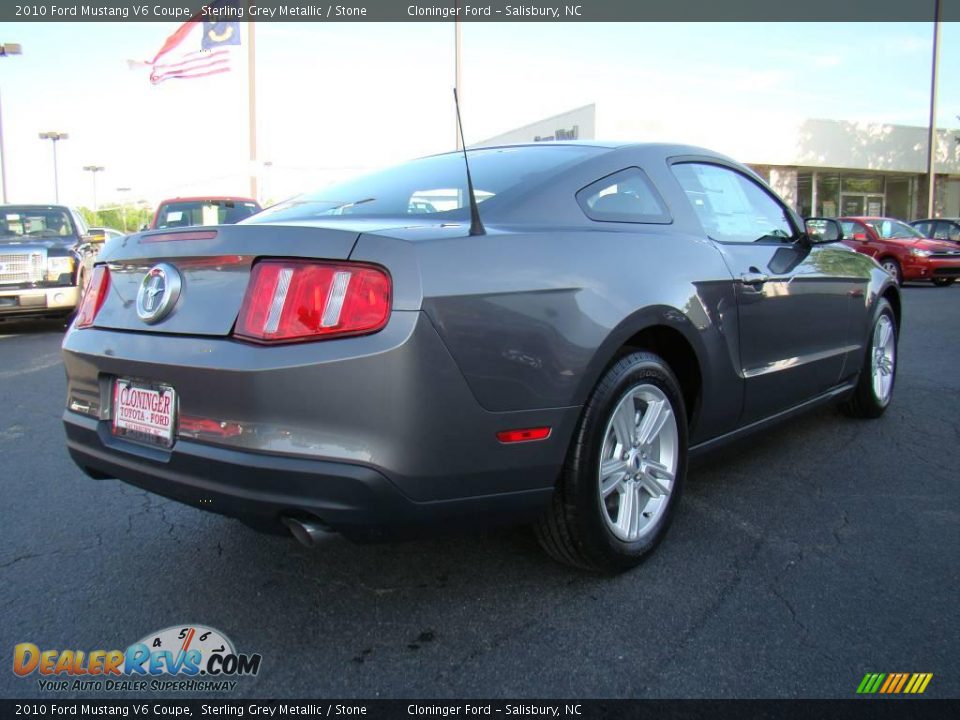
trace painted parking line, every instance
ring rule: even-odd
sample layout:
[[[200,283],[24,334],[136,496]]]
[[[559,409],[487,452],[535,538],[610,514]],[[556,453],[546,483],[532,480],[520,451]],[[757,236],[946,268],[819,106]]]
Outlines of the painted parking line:
[[[17,369],[13,369],[0,371],[0,380],[2,380],[47,369],[61,364],[62,360],[59,353],[39,357],[37,364],[28,367]]]

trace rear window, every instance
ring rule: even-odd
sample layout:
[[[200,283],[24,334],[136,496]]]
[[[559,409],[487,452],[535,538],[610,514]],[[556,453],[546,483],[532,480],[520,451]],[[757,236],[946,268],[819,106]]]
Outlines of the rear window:
[[[436,215],[455,212],[469,206],[463,153],[450,153],[420,159],[297,197],[264,211],[253,222],[266,222],[307,219],[332,216],[366,217],[416,215]],[[516,188],[529,188],[592,155],[606,151],[598,147],[574,145],[553,145],[549,146],[523,146],[468,150],[471,174],[477,200],[481,203]]]
[[[260,208],[255,202],[249,201],[219,200],[204,200],[202,201],[179,201],[163,204],[158,211],[156,229],[171,228],[201,225],[234,224],[258,212]]]
[[[77,232],[68,212],[61,208],[37,208],[10,206],[6,206],[0,210],[0,236],[50,238],[75,236]]]

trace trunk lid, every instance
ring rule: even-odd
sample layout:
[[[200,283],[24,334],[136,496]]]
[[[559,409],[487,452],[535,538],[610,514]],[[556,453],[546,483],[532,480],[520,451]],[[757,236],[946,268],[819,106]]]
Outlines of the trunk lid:
[[[128,236],[115,243],[99,259],[110,267],[110,287],[105,301],[96,318],[95,327],[141,332],[191,335],[224,336],[231,333],[247,288],[252,263],[259,257],[301,257],[317,259],[344,260],[348,258],[362,229],[353,225],[331,226],[248,225],[200,226],[173,231],[161,230]],[[180,279],[180,294],[169,313],[161,320],[151,324],[140,319],[137,310],[138,293],[148,272],[159,263],[164,263],[174,268]]]

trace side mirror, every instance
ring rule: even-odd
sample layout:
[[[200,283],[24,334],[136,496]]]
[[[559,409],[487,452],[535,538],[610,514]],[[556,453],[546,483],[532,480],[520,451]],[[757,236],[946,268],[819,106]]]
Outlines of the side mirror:
[[[148,225],[147,224],[143,224],[140,229],[140,232],[144,232],[150,229]]]
[[[852,235],[853,240],[863,242],[867,241],[867,237],[865,233],[861,232],[857,232]]]
[[[844,236],[838,220],[830,218],[813,217],[805,219],[805,228],[806,236],[812,244],[820,244],[837,242],[843,240]]]

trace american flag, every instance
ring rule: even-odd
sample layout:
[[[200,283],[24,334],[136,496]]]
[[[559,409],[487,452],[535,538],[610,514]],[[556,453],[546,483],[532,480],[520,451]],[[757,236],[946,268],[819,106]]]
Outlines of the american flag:
[[[180,79],[201,78],[228,72],[232,69],[234,47],[240,45],[240,22],[217,22],[203,21],[195,17],[183,24],[167,39],[151,61],[130,64],[151,67],[150,82],[155,85],[169,79]]]

